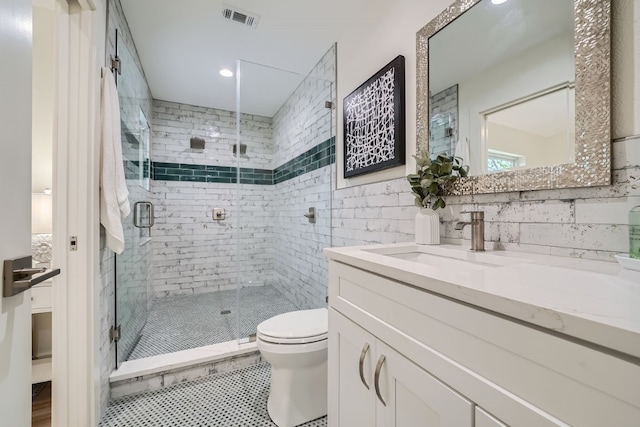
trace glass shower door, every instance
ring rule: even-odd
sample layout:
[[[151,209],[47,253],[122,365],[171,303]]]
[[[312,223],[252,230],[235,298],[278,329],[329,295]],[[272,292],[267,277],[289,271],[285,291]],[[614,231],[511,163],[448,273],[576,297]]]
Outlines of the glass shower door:
[[[119,338],[116,342],[116,366],[128,359],[140,337],[140,333],[146,322],[148,306],[148,286],[150,282],[151,228],[153,224],[153,207],[151,203],[149,158],[150,130],[145,111],[149,108],[143,102],[142,91],[146,91],[145,81],[126,47],[122,45],[117,48],[121,64],[122,75],[117,75],[118,92],[120,105],[122,136],[122,149],[126,180],[132,213],[123,222],[125,245],[124,253],[116,256],[115,273],[116,277],[115,300],[116,327],[119,331]]]
[[[239,172],[238,197],[239,214],[238,237],[238,284],[239,306],[238,327],[240,341],[254,333],[259,323],[278,314],[301,309],[325,307],[328,278],[328,266],[321,249],[331,245],[331,193],[335,151],[332,124],[333,85],[331,80],[301,75],[262,65],[240,61],[239,109],[242,113],[239,122],[239,145],[236,150]]]

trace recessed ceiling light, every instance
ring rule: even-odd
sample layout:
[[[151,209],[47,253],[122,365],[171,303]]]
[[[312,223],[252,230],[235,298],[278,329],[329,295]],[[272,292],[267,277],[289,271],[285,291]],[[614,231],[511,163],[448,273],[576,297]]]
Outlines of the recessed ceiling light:
[[[492,4],[497,5],[501,4],[506,2],[508,0],[491,0]]]
[[[219,71],[220,75],[224,76],[225,77],[231,77],[235,74],[230,70],[225,68],[226,69],[222,69]]]

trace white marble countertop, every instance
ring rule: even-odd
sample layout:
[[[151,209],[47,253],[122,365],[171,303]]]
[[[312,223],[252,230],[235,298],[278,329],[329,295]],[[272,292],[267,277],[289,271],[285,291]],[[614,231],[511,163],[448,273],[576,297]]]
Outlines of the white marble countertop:
[[[640,358],[640,272],[623,269],[616,263],[512,251],[491,251],[475,253],[456,245],[418,245],[411,243],[401,243],[325,249],[325,253],[330,259],[408,284],[545,328]]]

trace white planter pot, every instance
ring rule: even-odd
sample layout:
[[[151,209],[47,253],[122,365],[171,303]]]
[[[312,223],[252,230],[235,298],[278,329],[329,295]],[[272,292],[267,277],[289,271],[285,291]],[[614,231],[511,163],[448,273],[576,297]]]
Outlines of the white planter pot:
[[[433,209],[427,208],[421,208],[416,215],[415,222],[415,244],[435,245],[440,244],[440,229],[439,216]]]

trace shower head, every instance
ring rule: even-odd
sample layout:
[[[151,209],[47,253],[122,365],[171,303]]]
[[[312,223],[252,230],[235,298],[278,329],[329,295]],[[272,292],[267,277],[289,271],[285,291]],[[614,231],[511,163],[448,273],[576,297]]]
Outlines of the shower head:
[[[241,142],[240,147],[240,155],[244,155],[246,154],[247,146],[246,144],[242,144]],[[235,144],[232,146],[233,154],[235,154],[237,153],[237,144]]]

